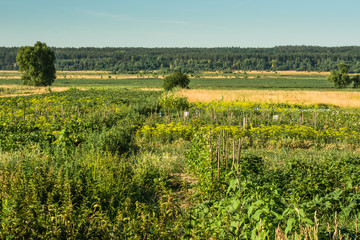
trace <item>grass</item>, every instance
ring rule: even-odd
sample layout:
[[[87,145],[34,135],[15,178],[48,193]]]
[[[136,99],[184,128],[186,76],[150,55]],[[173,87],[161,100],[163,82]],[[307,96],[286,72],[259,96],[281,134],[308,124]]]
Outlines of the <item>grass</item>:
[[[327,80],[322,77],[305,77],[291,76],[293,77],[263,78],[241,78],[237,79],[233,78],[214,78],[216,79],[209,78],[191,79],[190,88],[195,89],[225,89],[229,90],[234,89],[286,89],[290,90],[297,89],[331,89],[332,85]]]
[[[250,72],[246,73],[227,74],[211,73],[203,73],[201,77],[191,78],[190,88],[195,89],[281,89],[286,89],[290,90],[299,89],[315,90],[324,89],[328,90],[333,89],[332,84],[327,81],[325,73],[291,72]],[[119,75],[111,74],[108,72],[82,71],[64,72],[59,71],[54,86],[69,87],[76,87],[80,86],[89,87],[115,87],[138,88],[162,88],[163,78],[153,78],[151,74],[145,74],[141,78],[136,75],[123,74]],[[0,85],[17,84],[21,84],[21,74],[18,72],[0,71]]]
[[[120,79],[109,78],[105,79],[57,79],[54,84],[53,86],[62,86],[75,87],[79,86],[84,87],[114,87],[137,88],[162,88],[162,79],[126,79]]]
[[[271,78],[257,79],[253,79],[215,78],[205,78],[191,79],[190,86],[191,89],[221,89],[225,90],[242,89],[284,89],[291,90],[300,89],[315,90],[324,89],[329,90],[333,89],[332,84],[321,78],[313,78],[295,77],[289,78],[283,77],[275,79]],[[64,78],[66,79],[58,78],[52,86],[71,87],[75,87],[79,86],[86,87],[115,87],[138,88],[162,88],[163,79],[145,78],[115,79],[113,78],[100,79],[86,78]],[[21,79],[8,79],[0,79],[0,85],[21,85]]]

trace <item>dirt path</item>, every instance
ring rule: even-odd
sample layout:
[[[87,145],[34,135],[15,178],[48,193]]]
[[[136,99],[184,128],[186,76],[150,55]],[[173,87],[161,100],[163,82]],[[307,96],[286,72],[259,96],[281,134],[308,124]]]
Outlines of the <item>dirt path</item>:
[[[172,176],[171,181],[171,188],[175,191],[172,193],[174,193],[177,199],[179,199],[179,206],[184,209],[186,208],[190,208],[193,204],[192,194],[193,194],[195,190],[194,187],[198,182],[198,180],[194,177],[188,174],[184,173],[180,173]]]

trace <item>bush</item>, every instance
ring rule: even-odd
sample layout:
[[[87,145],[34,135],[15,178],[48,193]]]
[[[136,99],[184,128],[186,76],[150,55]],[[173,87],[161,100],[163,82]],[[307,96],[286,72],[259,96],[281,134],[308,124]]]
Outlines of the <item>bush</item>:
[[[173,89],[175,87],[188,88],[190,81],[187,75],[180,72],[175,72],[164,78],[163,86],[166,91]]]

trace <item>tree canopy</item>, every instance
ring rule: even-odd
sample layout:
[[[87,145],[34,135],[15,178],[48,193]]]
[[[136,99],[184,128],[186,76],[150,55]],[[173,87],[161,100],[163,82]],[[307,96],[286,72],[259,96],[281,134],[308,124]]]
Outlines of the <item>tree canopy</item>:
[[[349,73],[360,72],[360,47],[355,46],[347,47],[325,47],[303,46],[281,46],[272,48],[242,48],[238,47],[220,48],[88,48],[52,48],[56,56],[56,69],[65,71],[82,70],[90,70],[111,71],[115,73],[137,73],[140,71],[155,71],[160,75],[165,75],[177,71],[184,72],[190,74],[205,71],[251,70],[266,71],[280,71],[284,70],[307,71],[316,71],[329,72],[337,67],[338,63],[345,62],[349,67]],[[0,70],[17,70],[16,59],[16,55],[18,48],[12,48],[0,47]]]
[[[165,90],[170,90],[176,87],[187,88],[188,88],[190,81],[187,75],[180,72],[176,72],[167,76],[164,80],[163,86]]]
[[[340,63],[338,66],[338,71],[334,70],[333,69],[328,77],[327,76],[328,81],[332,82],[334,84],[335,88],[344,88],[351,84],[352,83],[353,84],[353,88],[358,88],[360,84],[360,75],[356,75],[350,78],[350,77],[348,74],[349,70],[349,66],[343,63]]]
[[[22,80],[24,85],[41,86],[48,86],[52,84],[56,78],[55,59],[55,54],[53,50],[44,43],[38,42],[32,47],[30,46],[25,46],[20,48],[17,55],[16,60],[20,71],[23,72]]]
[[[350,78],[348,74],[349,68],[349,66],[343,63],[342,63],[338,65],[338,71],[334,70],[332,70],[330,74],[327,79],[328,79],[328,81],[332,82],[336,88],[344,88],[350,84],[351,83]]]

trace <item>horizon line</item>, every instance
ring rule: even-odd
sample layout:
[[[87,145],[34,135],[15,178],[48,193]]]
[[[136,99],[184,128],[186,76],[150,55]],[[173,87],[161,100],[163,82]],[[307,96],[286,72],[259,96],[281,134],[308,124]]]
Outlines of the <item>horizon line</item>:
[[[282,47],[312,47],[329,48],[333,48],[354,47],[360,47],[360,45],[339,45],[335,46],[315,45],[307,45],[303,44],[305,45],[276,45],[271,47],[257,46],[259,47],[241,46],[216,46],[208,47],[192,46],[194,47],[186,46],[155,46],[151,47],[139,46],[60,46],[62,47],[54,46],[48,46],[52,48],[134,48],[155,49],[206,49],[227,48],[239,48],[262,49],[266,49]],[[21,46],[0,46],[0,48],[19,48],[25,46],[32,46],[30,45],[23,45]]]

